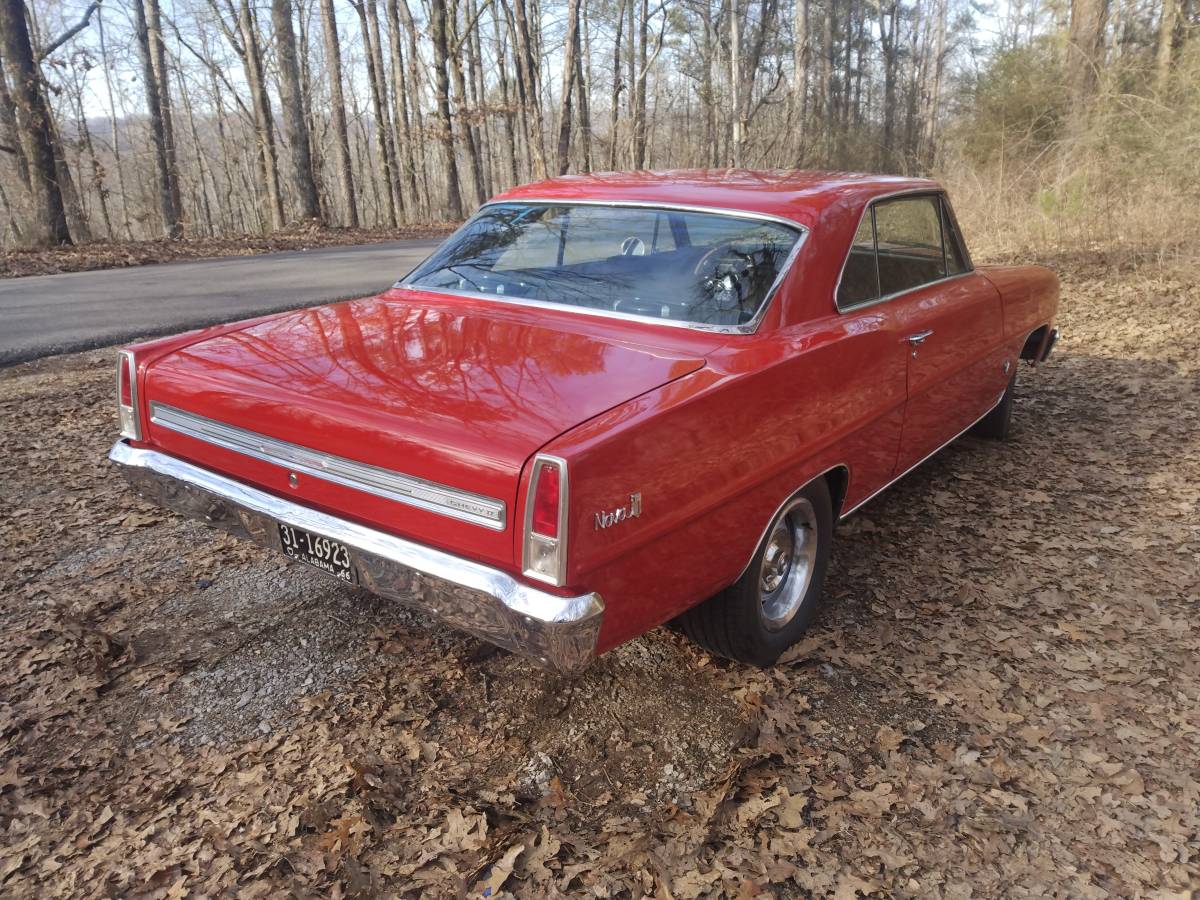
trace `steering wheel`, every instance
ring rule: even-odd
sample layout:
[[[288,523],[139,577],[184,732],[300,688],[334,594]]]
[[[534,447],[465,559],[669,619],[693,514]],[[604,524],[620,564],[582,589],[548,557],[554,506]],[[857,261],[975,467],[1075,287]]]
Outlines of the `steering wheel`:
[[[713,247],[702,256],[693,268],[693,274],[699,277],[704,285],[710,300],[718,310],[731,310],[741,304],[750,288],[752,277],[756,264],[751,255],[737,250],[734,242],[727,242]]]
[[[643,240],[635,236],[630,236],[623,240],[620,246],[621,255],[626,256],[644,256],[646,252],[646,247]]]

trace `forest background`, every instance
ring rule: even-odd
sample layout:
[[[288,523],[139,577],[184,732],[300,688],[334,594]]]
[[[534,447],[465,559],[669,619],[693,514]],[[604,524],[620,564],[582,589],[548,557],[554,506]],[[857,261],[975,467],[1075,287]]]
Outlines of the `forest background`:
[[[354,239],[354,228],[394,234],[408,226],[459,221],[489,196],[514,184],[563,173],[691,167],[810,168],[932,174],[948,185],[976,256],[988,259],[1086,253],[1122,263],[1191,255],[1200,215],[1200,0],[433,0],[0,0],[0,248],[44,248],[92,242],[180,241],[339,230],[339,241]]]

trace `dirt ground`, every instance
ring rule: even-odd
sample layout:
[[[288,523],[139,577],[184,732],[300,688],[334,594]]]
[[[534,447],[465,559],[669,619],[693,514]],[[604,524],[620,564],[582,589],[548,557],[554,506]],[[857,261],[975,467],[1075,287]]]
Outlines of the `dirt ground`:
[[[1200,301],[1195,270],[1130,274],[1077,271],[1064,278],[1063,340],[1053,362],[1022,375],[1011,442],[960,441],[838,528],[823,610],[808,638],[768,673],[712,659],[664,628],[607,655],[573,683],[271,554],[176,519],[134,499],[103,459],[113,435],[111,351],[64,357],[0,371],[0,893],[12,896],[591,896],[1180,897],[1200,886]]]
[[[295,228],[266,235],[249,235],[213,238],[201,237],[178,240],[116,241],[95,241],[71,247],[43,249],[0,248],[0,278],[117,268],[175,261],[231,256],[245,256],[284,251],[297,251],[336,245],[351,245],[407,239],[444,237],[456,227],[453,223],[433,223],[392,228],[357,229],[341,228]]]

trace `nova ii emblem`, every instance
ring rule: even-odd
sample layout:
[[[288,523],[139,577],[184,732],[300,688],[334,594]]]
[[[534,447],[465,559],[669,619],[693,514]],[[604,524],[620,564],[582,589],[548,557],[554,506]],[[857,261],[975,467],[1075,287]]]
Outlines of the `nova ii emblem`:
[[[642,497],[640,492],[630,494],[628,503],[624,506],[611,510],[596,512],[594,516],[594,530],[606,529],[622,522],[640,516],[642,512]]]

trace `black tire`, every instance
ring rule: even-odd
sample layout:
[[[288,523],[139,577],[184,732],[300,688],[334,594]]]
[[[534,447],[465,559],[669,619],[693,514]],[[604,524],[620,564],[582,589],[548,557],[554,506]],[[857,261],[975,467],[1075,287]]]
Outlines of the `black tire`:
[[[832,541],[833,517],[831,496],[825,478],[817,478],[788,501],[773,520],[745,572],[732,586],[683,614],[677,621],[690,639],[717,656],[761,667],[771,666],[783,652],[800,638],[814,617],[819,602]],[[772,590],[764,593],[763,587],[779,576],[779,537],[789,530],[792,535],[791,551],[796,557],[787,563],[787,571]],[[773,549],[774,564],[763,565],[769,546]],[[771,621],[771,609],[780,612],[779,617]],[[799,532],[807,535],[796,546]],[[792,576],[804,579],[788,584]]]
[[[972,434],[984,438],[1003,441],[1008,439],[1010,434],[1017,376],[1017,366],[1014,370],[1003,395],[996,407],[992,410],[971,429]]]

